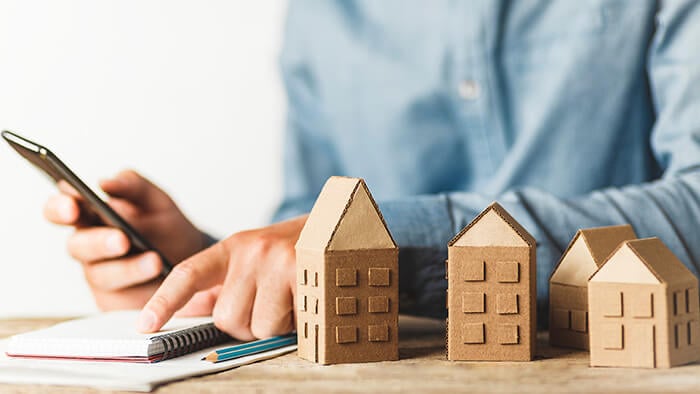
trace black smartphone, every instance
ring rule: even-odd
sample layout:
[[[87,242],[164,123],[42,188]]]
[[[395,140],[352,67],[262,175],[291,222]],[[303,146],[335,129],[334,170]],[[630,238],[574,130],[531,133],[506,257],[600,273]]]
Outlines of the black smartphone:
[[[64,181],[74,188],[83,198],[85,202],[84,206],[92,211],[104,224],[118,228],[124,232],[130,240],[131,248],[129,255],[146,251],[155,251],[161,257],[163,268],[160,275],[164,278],[171,270],[173,265],[138,232],[125,220],[120,216],[101,198],[91,189],[53,153],[46,148],[23,137],[9,131],[2,131],[1,135],[10,145],[16,151],[23,157],[54,180],[55,182]]]

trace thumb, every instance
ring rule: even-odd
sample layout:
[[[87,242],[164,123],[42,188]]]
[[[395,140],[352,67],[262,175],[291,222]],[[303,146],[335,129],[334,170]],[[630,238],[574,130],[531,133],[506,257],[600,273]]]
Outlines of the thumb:
[[[101,189],[112,197],[126,200],[143,209],[148,210],[158,210],[171,207],[175,204],[166,193],[148,180],[133,170],[125,170],[120,172],[114,178],[102,180],[100,184]]]

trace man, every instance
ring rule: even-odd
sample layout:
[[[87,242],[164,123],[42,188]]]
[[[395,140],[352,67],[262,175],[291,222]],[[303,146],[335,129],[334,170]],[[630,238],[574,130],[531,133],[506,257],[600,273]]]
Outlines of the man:
[[[406,312],[444,317],[444,263],[447,241],[495,198],[537,238],[539,302],[546,305],[547,276],[576,229],[630,222],[639,236],[659,236],[697,275],[700,258],[700,98],[700,1],[574,1],[428,1],[319,1],[291,2],[281,65],[289,102],[285,164],[285,195],[272,226],[236,234],[212,245],[180,212],[167,195],[134,172],[125,172],[101,185],[113,198],[111,203],[173,260],[183,260],[161,284],[156,281],[161,262],[154,253],[123,257],[129,246],[126,237],[115,229],[90,226],[73,197],[65,193],[49,200],[45,215],[54,222],[78,227],[69,241],[69,251],[81,262],[100,308],[144,307],[140,321],[141,331],[156,331],[178,310],[185,314],[213,313],[217,326],[243,340],[283,333],[293,328],[294,244],[321,185],[331,175],[361,176],[367,181],[400,248],[402,307]]]

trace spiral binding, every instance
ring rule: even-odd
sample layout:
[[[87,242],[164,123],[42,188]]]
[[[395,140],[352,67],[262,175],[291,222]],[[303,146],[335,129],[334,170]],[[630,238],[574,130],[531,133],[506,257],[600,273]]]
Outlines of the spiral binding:
[[[161,358],[157,361],[161,361],[180,356],[205,348],[216,345],[231,339],[228,335],[216,328],[213,323],[209,323],[184,330],[159,336],[154,339],[162,341],[164,350]]]

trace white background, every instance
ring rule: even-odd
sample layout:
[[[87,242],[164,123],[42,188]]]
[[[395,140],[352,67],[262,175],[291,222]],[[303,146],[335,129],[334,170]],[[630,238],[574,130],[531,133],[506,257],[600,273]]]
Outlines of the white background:
[[[218,236],[266,223],[281,195],[281,144],[284,104],[277,63],[286,4],[283,0],[213,1],[76,0],[72,1],[0,0],[0,128],[13,130],[49,147],[91,185],[123,168],[133,168],[147,175],[171,194],[194,223]],[[77,263],[66,254],[65,240],[70,231],[46,223],[42,216],[42,204],[54,191],[53,185],[1,141],[0,152],[0,316],[75,315],[96,310]]]

